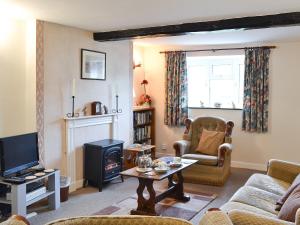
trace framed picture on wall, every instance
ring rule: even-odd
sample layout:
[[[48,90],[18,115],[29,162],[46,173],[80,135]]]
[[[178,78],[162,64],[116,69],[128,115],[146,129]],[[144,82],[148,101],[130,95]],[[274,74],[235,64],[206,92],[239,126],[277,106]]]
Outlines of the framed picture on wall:
[[[94,51],[93,50],[81,49],[81,79],[98,80],[105,80],[106,78],[106,53],[102,52]]]

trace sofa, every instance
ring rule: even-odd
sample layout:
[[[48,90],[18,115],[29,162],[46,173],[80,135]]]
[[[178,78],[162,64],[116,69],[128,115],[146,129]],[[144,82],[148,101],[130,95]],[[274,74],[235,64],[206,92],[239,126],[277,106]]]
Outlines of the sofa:
[[[197,160],[197,163],[182,171],[185,182],[220,186],[224,185],[230,174],[231,158],[232,146],[231,144],[232,140],[231,136],[234,125],[233,121],[227,121],[222,118],[216,117],[200,117],[193,119],[186,119],[185,124],[186,128],[182,139],[175,142],[173,146],[175,150],[175,155],[187,159],[192,159]],[[197,149],[200,139],[202,139],[202,134],[204,129],[209,131],[224,132],[224,138],[222,142],[218,147],[216,154],[201,154]]]
[[[181,219],[174,218],[168,217],[162,217],[140,216],[84,216],[80,217],[75,217],[60,219],[48,223],[45,225],[154,225],[158,224],[163,225],[192,225],[191,223],[185,220]],[[18,216],[13,216],[0,225],[29,225],[29,222],[25,218]]]
[[[275,210],[277,201],[283,196],[291,185],[296,176],[300,173],[300,164],[298,164],[274,159],[269,161],[268,166],[267,174],[253,174],[248,180],[243,187],[240,188],[231,198],[228,202],[221,207],[219,212],[215,210],[207,213],[201,220],[200,225],[220,224],[225,225],[229,224],[240,225],[254,225],[258,224],[269,225],[300,225],[300,208],[297,210],[295,223],[285,221],[277,218],[278,212]],[[228,221],[226,222],[217,223],[219,221]]]

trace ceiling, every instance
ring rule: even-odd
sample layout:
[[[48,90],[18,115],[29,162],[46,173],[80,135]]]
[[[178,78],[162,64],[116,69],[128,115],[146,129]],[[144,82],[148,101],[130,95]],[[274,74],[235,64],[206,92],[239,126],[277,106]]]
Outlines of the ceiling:
[[[210,45],[221,45],[234,44],[257,43],[261,43],[280,42],[284,41],[288,42],[295,41],[300,41],[300,26],[294,26],[290,27],[285,27],[273,28],[250,30],[234,30],[226,31],[210,32],[196,33],[187,35],[179,36],[164,37],[152,38],[146,38],[133,40],[135,45],[144,46],[151,46],[155,45],[162,46],[177,46]]]
[[[300,0],[247,0],[171,0],[77,0],[0,0],[0,3],[5,4],[12,4],[25,10],[29,14],[38,19],[80,28],[92,31],[107,31],[134,28],[175,24],[188,22],[192,22],[212,20],[237,17],[261,15],[300,11]],[[2,5],[2,11],[6,8]]]

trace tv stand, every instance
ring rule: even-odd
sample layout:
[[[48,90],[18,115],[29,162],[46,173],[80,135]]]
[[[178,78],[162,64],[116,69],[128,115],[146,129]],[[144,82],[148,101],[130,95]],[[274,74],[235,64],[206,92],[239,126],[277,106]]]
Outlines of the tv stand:
[[[31,180],[25,182],[21,184],[14,184],[3,181],[3,178],[0,178],[0,183],[10,186],[11,190],[11,200],[7,200],[6,197],[0,197],[0,203],[7,204],[11,205],[11,213],[14,214],[21,215],[25,217],[27,216],[27,206],[28,206],[36,202],[45,198],[48,198],[49,209],[56,209],[60,207],[60,170],[55,170],[54,172],[48,173],[41,177]],[[42,194],[31,200],[26,201],[26,186],[30,184],[44,179],[48,179],[47,189],[46,193]]]

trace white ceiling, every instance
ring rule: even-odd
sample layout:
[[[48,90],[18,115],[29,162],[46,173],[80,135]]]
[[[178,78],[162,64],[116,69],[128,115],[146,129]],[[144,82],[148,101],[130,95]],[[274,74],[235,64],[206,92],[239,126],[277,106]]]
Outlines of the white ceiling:
[[[7,2],[10,4],[15,4],[19,7],[23,8],[36,18],[43,20],[80,28],[92,31],[105,31],[134,28],[182,23],[187,22],[205,21],[226,18],[271,14],[289,12],[300,11],[300,0],[236,0],[0,0],[0,3]]]
[[[239,17],[271,14],[300,11],[300,0],[230,0],[121,0],[0,0],[0,16],[4,14],[21,14],[43,20],[96,32],[165,25],[230,18]],[[188,35],[168,37],[138,39],[133,42],[138,45],[167,45],[171,46],[182,45],[215,45],[245,43],[270,42],[283,41],[295,41],[300,40],[300,26],[295,27],[273,28],[268,29],[240,31],[224,31],[192,34]]]
[[[292,27],[286,27],[274,28],[251,30],[237,30],[213,32],[198,33],[180,36],[165,37],[151,38],[138,39],[134,40],[134,45],[147,46],[151,46],[155,45],[162,46],[177,46],[210,45],[222,45],[233,44],[256,43],[261,43],[280,42],[284,41],[288,42],[293,41],[300,41],[300,26],[294,26]]]

